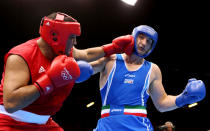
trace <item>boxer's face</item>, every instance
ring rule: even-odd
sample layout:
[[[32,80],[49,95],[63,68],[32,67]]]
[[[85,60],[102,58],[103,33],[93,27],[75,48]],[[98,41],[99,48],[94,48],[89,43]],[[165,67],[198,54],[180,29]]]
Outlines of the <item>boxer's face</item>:
[[[72,47],[77,44],[76,37],[75,35],[71,35],[68,40],[66,44],[65,54],[68,55],[69,55],[69,53]]]
[[[77,45],[76,36],[72,36],[70,40],[71,40],[72,46],[75,45]]]
[[[150,50],[152,46],[153,40],[149,38],[149,37],[144,34],[139,34],[137,38],[137,50],[140,55],[144,55],[146,53]]]

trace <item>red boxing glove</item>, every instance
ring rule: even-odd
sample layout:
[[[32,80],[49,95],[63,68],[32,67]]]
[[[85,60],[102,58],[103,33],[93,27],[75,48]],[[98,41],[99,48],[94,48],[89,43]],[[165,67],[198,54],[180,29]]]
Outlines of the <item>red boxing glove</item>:
[[[112,44],[103,45],[102,47],[105,53],[105,55],[106,57],[112,55],[112,54],[121,53],[126,53],[127,55],[131,55],[133,51],[134,44],[134,40],[133,36],[129,35],[125,35],[127,36],[122,36],[115,38],[112,42]]]
[[[62,55],[58,56],[53,60],[51,65],[44,75],[37,79],[37,80],[34,84],[38,89],[40,93],[40,95],[44,95],[48,94],[52,92],[54,88],[58,88],[67,85],[72,81],[76,80],[80,75],[80,70],[78,65],[76,61],[72,57],[68,57],[65,55]]]

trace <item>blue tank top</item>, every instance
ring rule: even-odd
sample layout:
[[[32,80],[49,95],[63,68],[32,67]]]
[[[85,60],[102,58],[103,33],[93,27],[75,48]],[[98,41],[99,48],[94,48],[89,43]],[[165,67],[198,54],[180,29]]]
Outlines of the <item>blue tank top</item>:
[[[147,94],[147,90],[149,87],[149,82],[151,71],[151,62],[144,60],[143,64],[135,71],[129,71],[126,67],[125,62],[121,54],[117,54],[116,57],[117,55],[116,61],[108,77],[107,81],[104,86],[100,91],[102,100],[102,104],[103,106],[108,105],[127,105],[131,106],[136,105],[145,106],[146,108],[146,103],[149,96],[148,92]]]

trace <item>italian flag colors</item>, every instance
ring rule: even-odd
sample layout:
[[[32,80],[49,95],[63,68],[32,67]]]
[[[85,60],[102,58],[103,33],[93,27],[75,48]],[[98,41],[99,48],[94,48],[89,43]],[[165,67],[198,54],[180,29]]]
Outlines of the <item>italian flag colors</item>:
[[[145,107],[143,106],[124,106],[123,114],[126,115],[133,115],[143,117],[147,117],[147,112]],[[103,106],[102,109],[101,114],[101,118],[107,117],[110,116],[110,107],[108,104],[107,106]],[[122,109],[114,109],[115,111],[120,110]]]

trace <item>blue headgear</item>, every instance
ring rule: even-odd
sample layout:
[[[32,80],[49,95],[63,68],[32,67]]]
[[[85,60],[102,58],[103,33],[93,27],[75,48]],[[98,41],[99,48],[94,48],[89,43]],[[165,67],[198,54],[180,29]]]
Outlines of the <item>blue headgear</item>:
[[[156,45],[158,38],[158,34],[152,27],[145,25],[141,25],[136,27],[133,29],[132,35],[134,38],[134,53],[142,58],[145,58],[146,57],[152,52]],[[146,54],[142,55],[139,54],[137,50],[137,38],[140,33],[143,33],[144,34],[153,40],[153,43],[151,48]]]

